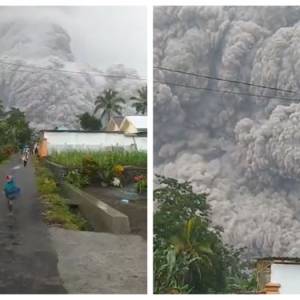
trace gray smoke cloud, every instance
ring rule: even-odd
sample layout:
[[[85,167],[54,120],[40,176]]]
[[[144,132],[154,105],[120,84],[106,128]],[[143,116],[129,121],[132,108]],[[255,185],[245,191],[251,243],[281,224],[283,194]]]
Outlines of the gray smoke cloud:
[[[196,192],[209,192],[208,200],[213,210],[213,221],[224,228],[224,241],[239,247],[247,247],[249,256],[269,255],[278,256],[299,256],[300,234],[300,178],[300,104],[296,101],[281,100],[274,97],[298,98],[290,94],[254,87],[248,87],[226,82],[203,79],[167,72],[155,71],[154,75],[156,80],[238,92],[260,94],[271,97],[271,99],[225,94],[189,89],[172,85],[156,83],[154,87],[154,132],[156,173],[191,181]],[[260,84],[285,89],[299,90],[300,36],[300,7],[159,7],[154,10],[154,65],[161,65],[180,70]]]
[[[102,30],[100,25],[95,32],[95,26],[100,8],[73,8],[45,8],[5,7],[0,10],[0,97],[6,107],[16,106],[25,112],[33,127],[37,129],[54,128],[55,126],[75,129],[79,127],[77,115],[87,111],[92,113],[96,97],[106,88],[116,89],[126,101],[123,111],[124,114],[134,114],[135,112],[131,105],[130,97],[136,94],[136,90],[147,83],[145,81],[141,81],[108,77],[94,76],[95,73],[103,73],[108,75],[140,77],[137,71],[129,65],[131,61],[124,59],[123,64],[112,64],[107,62],[119,61],[111,58],[104,64],[95,62],[96,57],[91,54],[91,59],[86,60],[84,55],[79,55],[78,49],[98,49],[95,44],[109,52],[112,46],[108,41],[113,38],[118,39],[118,26],[112,27],[110,32]],[[97,30],[97,35],[109,36],[107,45],[101,45],[100,37],[98,42],[95,35]],[[115,50],[129,54],[125,43],[123,49],[115,46]],[[105,58],[105,51],[98,52],[98,58]],[[89,10],[91,14],[89,20],[85,22]],[[39,67],[53,69],[54,71],[43,70]],[[82,47],[78,44],[81,35]],[[106,24],[104,18],[101,24]],[[79,24],[83,25],[79,31]],[[63,71],[72,71],[76,74]],[[94,24],[94,31],[91,30]],[[92,43],[87,43],[88,39]],[[118,58],[122,60],[122,55]],[[104,65],[100,69],[99,65]]]

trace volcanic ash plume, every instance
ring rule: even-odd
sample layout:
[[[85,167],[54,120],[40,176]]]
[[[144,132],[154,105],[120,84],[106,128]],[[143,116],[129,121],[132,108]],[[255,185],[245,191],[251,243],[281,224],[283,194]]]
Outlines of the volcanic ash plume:
[[[215,223],[224,226],[224,240],[237,247],[247,247],[249,256],[267,255],[300,256],[300,99],[300,70],[300,7],[161,7],[155,9],[154,52],[154,65],[179,70],[247,82],[282,89],[299,91],[296,95],[286,92],[195,77],[159,70],[154,71],[155,79],[161,82],[155,84],[154,122],[156,171],[164,175],[192,181],[195,192],[208,192]],[[169,84],[175,83],[219,90],[226,90],[249,95],[236,95],[190,89]],[[260,94],[268,98],[252,97],[248,94]]]
[[[56,127],[63,127],[76,130],[79,126],[77,115],[86,112],[93,112],[95,99],[105,88],[113,88],[120,92],[127,102],[124,108],[124,113],[131,114],[135,111],[130,106],[130,96],[136,94],[136,90],[142,86],[145,82],[120,78],[127,76],[139,78],[135,71],[120,65],[111,66],[108,70],[102,71],[77,61],[74,56],[71,49],[71,37],[61,25],[48,20],[35,20],[32,16],[27,18],[15,17],[8,20],[4,18],[0,22],[0,98],[4,103],[4,107],[16,107],[24,111],[32,126],[36,129],[52,129]],[[115,76],[113,77],[100,77],[99,73]]]

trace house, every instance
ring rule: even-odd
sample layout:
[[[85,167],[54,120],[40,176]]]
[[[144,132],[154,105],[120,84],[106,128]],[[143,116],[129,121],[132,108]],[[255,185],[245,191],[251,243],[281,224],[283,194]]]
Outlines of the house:
[[[121,131],[128,135],[146,135],[147,133],[147,116],[126,116],[122,122],[120,126],[120,131]]]
[[[120,131],[120,126],[125,117],[123,116],[115,116],[111,117],[106,127],[106,131]]]
[[[257,260],[256,268],[257,276],[257,280],[258,290],[268,294],[274,294],[278,293],[283,294],[300,294],[300,258],[274,257],[268,257],[266,258],[261,258]]]
[[[130,151],[132,150],[147,151],[147,137],[139,136],[128,136],[121,132],[111,131],[112,132],[104,131],[93,131],[71,130],[44,130],[40,131],[40,141],[38,146],[39,154],[42,157],[48,156],[53,152],[57,152],[67,150],[87,150],[92,151],[103,150],[122,149]]]

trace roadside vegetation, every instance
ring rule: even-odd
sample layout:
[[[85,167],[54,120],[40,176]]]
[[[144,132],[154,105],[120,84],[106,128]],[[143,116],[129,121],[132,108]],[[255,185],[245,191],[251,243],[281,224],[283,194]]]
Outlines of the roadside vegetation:
[[[211,211],[206,199],[207,194],[195,194],[189,182],[180,183],[174,179],[162,177],[158,177],[160,186],[154,192],[154,201],[158,204],[158,209],[155,213],[154,218],[154,283],[155,293],[162,294],[184,293],[199,294],[250,293],[256,291],[256,281],[251,264],[242,259],[243,250],[233,248],[223,243],[221,235],[223,229],[211,223]]]
[[[45,222],[50,225],[53,225],[67,229],[78,230],[89,230],[89,225],[87,221],[80,215],[71,211],[69,207],[66,203],[64,198],[60,195],[60,191],[52,173],[37,160],[34,161],[37,178],[37,184],[38,190],[41,196],[42,205],[43,209],[43,214]]]
[[[29,144],[32,138],[33,132],[31,128],[30,130],[29,124],[25,118],[25,114],[16,108],[12,108],[9,110],[4,110],[4,108],[1,99],[0,101],[0,162],[8,158],[12,154],[18,150],[22,145]]]
[[[143,151],[134,151],[114,150],[112,151],[65,151],[52,153],[49,160],[67,168],[66,180],[70,183],[80,188],[93,184],[99,184],[107,186],[116,186],[121,187],[124,180],[125,166],[130,166],[140,168],[147,168],[147,153]],[[146,192],[147,186],[146,177],[140,174],[136,174],[139,176],[132,176],[132,180],[136,185],[137,192]]]
[[[88,157],[90,158],[98,164],[100,168],[112,167],[118,164],[123,165],[130,165],[138,167],[147,167],[147,153],[144,151],[126,151],[122,150],[104,151],[90,151],[66,150],[68,151],[55,152],[51,153],[50,160],[56,163],[72,168],[76,168],[81,166],[84,159]]]

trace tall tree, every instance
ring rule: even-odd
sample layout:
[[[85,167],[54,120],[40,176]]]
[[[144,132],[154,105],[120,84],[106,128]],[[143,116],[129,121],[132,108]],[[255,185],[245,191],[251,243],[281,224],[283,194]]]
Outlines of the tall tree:
[[[137,113],[139,114],[139,113],[143,114],[143,115],[147,113],[147,87],[145,86],[137,90],[138,95],[136,96],[132,96],[130,99],[135,101],[132,106],[135,108]]]
[[[154,281],[155,293],[196,293],[200,294],[209,293],[221,293],[244,292],[250,290],[255,290],[255,282],[249,278],[249,270],[247,265],[242,263],[240,256],[240,249],[236,250],[224,244],[221,235],[222,228],[212,225],[210,208],[206,200],[207,195],[194,193],[191,186],[188,182],[180,183],[177,180],[170,178],[159,177],[160,187],[154,191],[154,198],[158,206],[154,216]]]
[[[77,116],[79,118],[80,124],[82,129],[87,130],[100,130],[102,127],[101,121],[96,118],[95,116],[91,115],[87,112],[84,113]]]
[[[10,109],[10,110],[7,114],[7,116],[5,120],[8,126],[9,130],[8,134],[10,141],[11,144],[14,144],[19,146],[23,144],[27,144],[31,142],[32,133],[32,129],[29,126],[29,122],[27,122],[25,115],[25,113],[14,107]]]
[[[104,94],[100,95],[96,98],[94,114],[98,112],[99,110],[103,110],[101,114],[100,119],[102,123],[107,123],[113,115],[121,115],[122,113],[122,104],[125,104],[125,100],[119,96],[117,91],[111,89],[107,89],[102,93]]]

